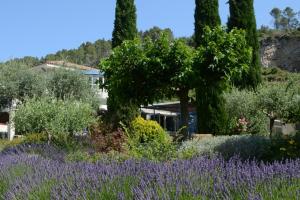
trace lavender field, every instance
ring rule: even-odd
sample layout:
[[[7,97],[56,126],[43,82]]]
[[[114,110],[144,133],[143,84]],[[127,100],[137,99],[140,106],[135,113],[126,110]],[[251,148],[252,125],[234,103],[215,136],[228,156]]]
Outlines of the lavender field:
[[[140,161],[128,160],[124,162],[99,162],[95,164],[85,163],[73,163],[65,162],[62,154],[51,148],[45,151],[49,147],[38,147],[44,152],[40,155],[30,153],[12,148],[0,154],[0,199],[300,199],[300,160],[277,162],[270,164],[259,163],[254,161],[243,162],[236,158],[226,161],[219,157],[210,158],[206,157],[198,157],[188,160],[180,160],[158,163],[147,161]],[[49,158],[47,153],[52,154]]]

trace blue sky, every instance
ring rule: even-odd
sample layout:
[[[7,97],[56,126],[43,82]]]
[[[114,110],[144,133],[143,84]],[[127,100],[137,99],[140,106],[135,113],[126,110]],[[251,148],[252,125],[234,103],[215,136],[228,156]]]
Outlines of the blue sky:
[[[113,27],[115,0],[0,0],[0,23],[1,27],[0,42],[0,61],[4,61],[13,58],[27,56],[41,57],[49,53],[54,53],[59,50],[76,48],[83,42],[90,41],[92,42],[101,38],[110,39]],[[145,30],[155,26],[163,28],[170,27],[176,36],[188,36],[192,35],[194,28],[193,24],[194,4],[194,0],[136,0],[138,20],[138,30]],[[288,5],[298,11],[300,10],[300,5],[299,0],[255,0],[255,8],[258,27],[262,24],[272,26],[272,19],[269,14],[270,10],[275,7],[284,8]],[[222,21],[225,25],[228,15],[228,9],[227,0],[220,0],[220,13]]]

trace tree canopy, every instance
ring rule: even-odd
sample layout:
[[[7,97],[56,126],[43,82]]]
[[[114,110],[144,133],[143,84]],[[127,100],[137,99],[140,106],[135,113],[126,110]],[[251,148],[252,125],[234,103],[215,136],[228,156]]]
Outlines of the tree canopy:
[[[278,8],[273,8],[270,13],[270,14],[274,19],[274,28],[278,30],[290,30],[298,28],[300,25],[299,19],[298,18],[298,14],[300,17],[300,12],[295,12],[291,7],[287,7],[283,10],[282,10]]]

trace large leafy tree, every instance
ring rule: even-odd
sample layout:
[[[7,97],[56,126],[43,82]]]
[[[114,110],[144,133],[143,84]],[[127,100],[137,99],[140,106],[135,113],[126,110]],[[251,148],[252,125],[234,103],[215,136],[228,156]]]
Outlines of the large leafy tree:
[[[138,107],[141,105],[147,105],[162,97],[161,86],[165,86],[166,75],[162,68],[164,61],[162,56],[164,52],[168,53],[168,46],[163,44],[164,42],[153,44],[150,39],[146,43],[142,43],[138,38],[134,40],[129,40],[124,42],[113,50],[113,54],[106,60],[101,63],[101,68],[105,73],[107,78],[106,81],[106,86],[108,90],[113,97],[114,102],[117,102],[122,105],[132,106],[131,108]],[[125,110],[118,106],[118,107],[122,109],[114,110],[116,112],[114,116],[118,116],[117,120],[127,124],[137,115],[136,109],[129,110]],[[116,106],[112,107],[116,109]]]
[[[244,75],[239,79],[234,82],[239,86],[245,88],[249,87],[256,88],[261,81],[261,67],[259,59],[259,44],[256,25],[256,21],[254,9],[253,0],[229,0],[230,12],[230,16],[228,22],[228,27],[230,31],[234,28],[242,29],[246,31],[246,39],[249,46],[252,47],[252,63],[250,69],[248,73]]]
[[[113,29],[112,47],[114,48],[118,46],[125,40],[130,40],[134,39],[137,35],[136,18],[136,8],[134,2],[134,0],[117,0],[116,5],[115,14],[114,31]]]
[[[129,102],[136,106],[152,104],[154,102],[166,96],[178,96],[181,102],[182,125],[188,127],[188,103],[189,99],[188,94],[189,90],[192,86],[191,80],[193,75],[192,66],[194,51],[182,41],[180,40],[172,42],[167,33],[161,35],[155,40],[148,38],[143,42],[137,39],[132,41],[126,41],[116,48],[110,58],[102,62],[101,66],[108,78],[106,82],[106,86],[115,96],[119,102],[125,103]],[[127,121],[131,118],[126,115],[123,122]]]
[[[240,76],[243,72],[247,70],[251,62],[251,48],[249,48],[246,41],[244,32],[234,29],[228,33],[223,28],[219,27],[212,29],[205,27],[202,41],[196,52],[193,66],[193,70],[197,78],[197,91],[196,96],[197,100],[198,132],[205,134],[210,133],[215,134],[222,133],[222,132],[227,120],[222,93],[227,89],[232,78]]]
[[[195,0],[196,6],[194,17],[195,19],[195,42],[197,47],[201,44],[202,36],[204,32],[204,27],[207,26],[212,27],[212,28],[217,26],[221,24],[221,22],[219,14],[219,7],[218,0]]]

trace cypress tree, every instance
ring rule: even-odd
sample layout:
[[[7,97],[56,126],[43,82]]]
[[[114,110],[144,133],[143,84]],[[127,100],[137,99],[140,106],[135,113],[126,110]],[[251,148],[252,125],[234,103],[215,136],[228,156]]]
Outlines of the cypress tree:
[[[117,0],[116,4],[115,15],[114,28],[112,36],[112,47],[114,48],[118,46],[125,40],[133,40],[136,36],[137,38],[137,28],[136,23],[137,19],[136,12],[136,8],[134,2],[134,0]]]
[[[222,129],[226,116],[224,105],[224,100],[222,96],[222,83],[215,82],[213,83],[207,81],[209,74],[200,74],[199,80],[197,82],[196,92],[197,116],[197,120],[198,132],[204,134],[210,133],[217,134]],[[204,27],[208,26],[211,28],[221,25],[221,22],[219,14],[219,7],[218,0],[195,0],[196,5],[195,14],[195,43],[197,48],[201,44],[202,36],[204,32]],[[196,68],[199,66],[195,66]]]
[[[227,25],[229,30],[236,28],[242,29],[246,31],[246,38],[248,45],[252,47],[253,53],[252,64],[250,68],[249,73],[243,75],[241,79],[235,81],[237,85],[244,88],[249,87],[256,88],[261,81],[261,67],[259,59],[259,44],[257,31],[256,24],[256,19],[254,9],[253,0],[229,0],[230,14],[229,20]]]
[[[205,26],[209,26],[211,28],[221,25],[221,20],[219,14],[219,7],[218,0],[195,0],[196,6],[195,13],[194,18],[195,16],[195,43],[197,47],[199,46],[201,42],[201,38],[203,34],[203,30]]]
[[[116,3],[115,15],[114,28],[112,35],[112,48],[118,47],[123,41],[128,40],[132,40],[137,37],[138,33],[136,23],[137,20],[136,11],[134,0],[117,0]],[[133,104],[129,101],[125,102],[117,97],[118,94],[116,94],[112,91],[108,91],[110,97],[107,99],[108,113],[108,120],[115,126],[113,127],[118,127],[120,121],[127,125],[132,119],[138,115],[138,106]]]

